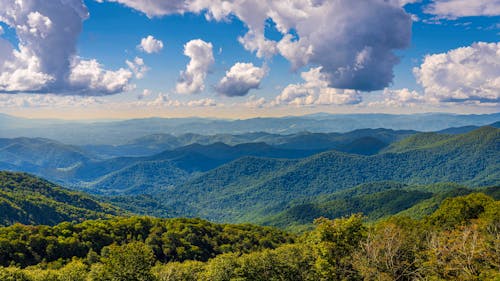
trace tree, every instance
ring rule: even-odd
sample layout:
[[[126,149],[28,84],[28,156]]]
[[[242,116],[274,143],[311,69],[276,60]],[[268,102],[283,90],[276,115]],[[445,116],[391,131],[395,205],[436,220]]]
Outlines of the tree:
[[[360,276],[353,266],[352,254],[358,247],[361,240],[365,237],[366,229],[363,223],[361,214],[355,214],[348,218],[330,220],[325,218],[320,218],[314,221],[316,227],[308,241],[314,243],[317,257],[315,266],[321,280],[359,280]]]
[[[110,280],[117,281],[147,281],[154,280],[151,270],[155,260],[153,252],[151,248],[141,242],[133,242],[121,246],[113,245],[103,249],[103,257],[102,261],[104,266],[104,270],[108,275],[112,277]]]
[[[361,243],[361,247],[355,254],[355,266],[366,280],[413,280],[419,276],[419,269],[416,255],[419,249],[418,242],[413,235],[395,223],[388,222],[386,223],[381,223],[371,230],[365,240]]]
[[[492,204],[495,201],[490,197],[482,193],[473,193],[466,196],[462,196],[446,199],[441,205],[429,218],[429,222],[437,227],[450,229],[458,225],[466,223],[473,219],[477,219],[484,212],[488,205]]]

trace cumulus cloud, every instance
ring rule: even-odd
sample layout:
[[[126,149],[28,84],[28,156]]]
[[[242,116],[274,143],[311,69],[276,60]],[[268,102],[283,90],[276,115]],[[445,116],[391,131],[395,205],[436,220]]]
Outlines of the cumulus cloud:
[[[4,51],[0,57],[4,61],[0,61],[0,92],[16,92],[23,91],[28,92],[41,91],[45,89],[49,83],[51,84],[57,79],[53,76],[42,72],[41,68],[42,62],[39,57],[34,54],[30,49],[22,45],[19,46],[19,50],[15,50],[6,40],[0,38],[0,50]]]
[[[189,107],[208,107],[217,106],[217,102],[213,99],[209,98],[204,98],[206,99],[192,100],[187,102],[186,105]]]
[[[98,93],[113,94],[126,91],[129,85],[128,83],[133,75],[130,71],[122,68],[117,71],[113,71],[105,70],[101,64],[94,59],[90,60],[84,60],[79,58],[75,58],[71,66],[71,72],[69,76],[69,81],[73,89],[73,94],[88,95],[95,95]]]
[[[140,93],[137,97],[138,100],[142,100],[148,97],[152,94],[151,90],[147,89],[144,89],[142,93]]]
[[[169,94],[159,93],[154,99],[150,100],[146,100],[142,98],[130,104],[130,105],[135,106],[158,107],[209,107],[220,106],[223,104],[218,104],[214,99],[208,98],[186,101],[180,101],[176,99],[172,99]],[[148,96],[152,93],[148,91]]]
[[[184,54],[190,58],[190,61],[186,67],[186,70],[181,72],[176,88],[176,93],[189,94],[198,93],[204,90],[205,84],[205,79],[210,68],[214,64],[213,47],[211,43],[208,43],[200,39],[192,40],[185,44],[184,49]]]
[[[139,57],[135,57],[133,61],[126,60],[126,63],[129,68],[134,74],[137,79],[142,79],[147,71],[149,71],[149,67],[146,66],[143,59]]]
[[[282,91],[280,95],[275,98],[274,105],[290,105],[303,106],[326,105],[336,105],[357,104],[362,101],[361,94],[358,90],[330,88],[325,74],[321,72],[322,67],[317,67],[301,73],[301,75],[305,82],[301,84],[293,84],[289,85]]]
[[[267,103],[265,98],[261,97],[260,98],[255,95],[252,95],[248,97],[248,99],[242,105],[248,108],[260,108],[264,107]]]
[[[36,36],[38,36],[42,38],[45,38],[50,31],[52,26],[52,21],[47,17],[36,11],[37,12],[32,12],[28,14],[27,19],[27,21],[29,32]]]
[[[394,55],[393,50],[405,48],[410,44],[412,17],[401,8],[401,2],[377,0],[355,1],[346,0],[332,1],[310,1],[306,0],[284,1],[257,1],[217,2],[204,7],[214,19],[227,18],[227,15],[235,15],[249,27],[248,34],[239,39],[247,49],[264,55],[278,52],[290,61],[295,69],[308,64],[320,65],[330,87],[363,90],[375,90],[384,88],[392,81],[394,64],[398,63],[398,58]],[[271,19],[284,37],[280,42],[274,42],[264,37],[266,19]],[[198,2],[197,9],[202,8]]]
[[[229,69],[226,73],[225,77],[223,77],[215,88],[218,93],[227,96],[231,97],[240,96],[244,96],[248,94],[250,90],[254,89],[258,89],[262,80],[266,76],[267,70],[265,66],[260,68],[255,66],[251,63],[242,63],[238,62]]]
[[[479,42],[467,47],[451,50],[445,53],[427,55],[420,67],[414,69],[414,73],[418,81],[424,89],[425,95],[428,100],[434,100],[442,102],[463,102],[467,101],[490,102],[500,102],[500,43],[489,43]]]
[[[500,0],[435,0],[427,6],[424,10],[424,12],[443,18],[453,19],[461,17],[480,16],[500,16]]]
[[[16,49],[0,37],[0,92],[17,93],[16,92],[100,95],[116,93],[126,88],[132,73],[122,69],[111,71],[103,69],[101,64],[93,60],[84,60],[76,56],[76,43],[82,28],[83,21],[87,19],[89,15],[86,7],[81,0],[62,0],[46,1],[28,0],[22,1],[0,0],[0,21],[15,29],[19,44]]]
[[[184,13],[187,9],[187,1],[183,0],[166,0],[162,1],[154,0],[95,0],[100,3],[107,2],[116,2],[132,8],[142,12],[146,14],[149,18],[173,14],[180,14]]]
[[[347,0],[325,1],[298,0],[284,1],[267,0],[255,1],[246,0],[238,1],[190,0],[157,1],[147,0],[113,0],[143,12],[149,16],[159,16],[189,12],[204,13],[207,19],[219,21],[230,20],[232,16],[237,17],[247,26],[248,32],[238,39],[245,49],[255,53],[259,57],[270,57],[279,53],[291,62],[294,69],[310,64],[321,66],[330,87],[363,90],[367,91],[382,89],[393,80],[393,66],[399,62],[393,51],[409,47],[412,21],[411,16],[404,11],[403,6],[417,0],[369,0],[357,1]],[[275,23],[276,29],[284,35],[280,42],[265,37],[266,25],[270,20]]]
[[[169,94],[159,93],[157,97],[154,100],[150,101],[138,102],[138,105],[144,105],[150,107],[150,106],[155,107],[177,107],[181,106],[181,102],[177,100],[174,100],[170,99]]]
[[[301,66],[301,60],[322,66],[321,71],[324,75],[330,87],[346,89],[354,89],[367,91],[380,89],[388,85],[393,80],[393,67],[400,60],[393,54],[393,50],[407,47],[410,41],[411,33],[411,17],[398,6],[391,5],[384,1],[325,1],[321,6],[311,10],[311,17],[304,21],[299,21],[295,26],[300,40],[288,43],[286,48],[280,52],[291,61]],[[288,48],[294,49],[290,55],[285,55],[290,52]]]
[[[163,48],[163,42],[160,40],[156,39],[151,35],[141,39],[141,43],[138,46],[139,50],[141,50],[149,54],[156,53],[160,52]]]
[[[383,100],[381,101],[373,102],[368,105],[372,106],[377,105],[382,105],[392,107],[412,107],[418,104],[422,104],[428,102],[424,96],[415,90],[411,90],[407,88],[399,89],[390,89],[386,88],[383,92]]]

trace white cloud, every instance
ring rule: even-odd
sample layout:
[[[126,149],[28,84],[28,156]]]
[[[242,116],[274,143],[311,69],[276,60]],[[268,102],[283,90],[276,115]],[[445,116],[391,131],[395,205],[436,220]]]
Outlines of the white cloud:
[[[392,107],[412,107],[418,104],[428,103],[423,95],[414,90],[409,90],[408,88],[398,89],[390,89],[386,88],[383,92],[384,99],[382,101],[374,102],[370,103],[369,106],[382,105]]]
[[[312,68],[306,72],[302,72],[301,76],[305,81],[305,83],[288,85],[275,100],[273,104],[276,105],[289,105],[304,106],[327,105],[336,105],[357,104],[361,102],[361,93],[357,90],[329,88],[327,79],[321,71],[322,66],[316,68]]]
[[[147,89],[144,89],[142,93],[140,93],[137,97],[138,100],[142,100],[148,97],[152,94],[151,90]]]
[[[19,50],[14,50],[6,40],[0,38],[0,49],[3,49],[4,58],[0,57],[0,92],[35,91],[41,90],[49,84],[55,81],[55,77],[41,71],[41,60],[28,48],[22,45],[19,46]]]
[[[267,70],[265,66],[260,68],[255,66],[251,63],[240,63],[238,62],[229,69],[226,73],[225,77],[223,77],[215,88],[218,93],[227,96],[232,97],[239,96],[243,96],[247,95],[250,90],[254,89],[258,89],[262,80],[266,76]]]
[[[223,106],[213,99],[207,98],[187,101],[185,102],[170,98],[170,94],[159,93],[155,99],[149,100],[140,99],[137,101],[128,104],[132,106],[147,107],[206,107]],[[148,97],[150,93],[148,90]]]
[[[217,20],[226,19],[232,14],[244,22],[249,28],[248,34],[239,40],[249,51],[256,51],[258,56],[273,54],[277,51],[291,62],[294,69],[310,64],[322,66],[322,70],[330,87],[364,90],[382,89],[393,80],[393,67],[399,60],[393,53],[394,50],[405,48],[410,44],[412,17],[402,9],[400,1],[369,0],[363,1],[340,0],[336,1],[315,1],[303,0],[281,1],[239,1],[231,2],[194,0],[189,9],[196,11],[207,10],[209,17]],[[264,37],[266,19],[271,19],[284,37],[279,43]],[[364,55],[364,61],[359,60],[360,55]]]
[[[281,55],[290,61],[293,70],[296,70],[302,66],[307,65],[314,53],[313,50],[313,46],[304,42],[303,40],[293,41],[293,36],[287,33],[278,44],[277,47]]]
[[[192,40],[185,44],[184,49],[184,54],[190,58],[190,61],[186,67],[186,70],[181,72],[176,88],[176,93],[189,94],[198,93],[204,90],[205,84],[204,85],[205,79],[210,68],[214,64],[213,47],[211,43],[208,43],[200,39]]]
[[[265,106],[267,102],[266,103],[266,99],[262,97],[260,98],[259,98],[255,95],[250,95],[246,101],[246,102],[243,103],[243,107],[244,106],[248,108],[261,108]]]
[[[49,107],[60,108],[85,107],[97,104],[101,104],[103,102],[95,97],[68,96],[64,96],[51,94],[0,94],[0,108],[45,108]]]
[[[403,7],[404,6],[408,4],[411,4],[420,2],[423,0],[395,0],[399,2],[399,5]]]
[[[109,71],[104,69],[102,65],[98,63],[95,59],[89,60],[83,60],[77,57],[73,62],[70,75],[69,76],[69,81],[71,85],[75,89],[76,93],[83,95],[101,93],[112,94],[122,92],[127,90],[128,83],[133,75],[130,71],[122,68],[116,71]]]
[[[248,29],[247,33],[238,39],[245,49],[256,53],[258,57],[270,57],[278,53],[290,61],[294,69],[310,64],[321,66],[330,87],[363,90],[376,90],[385,88],[393,79],[393,66],[399,62],[393,51],[408,47],[410,42],[412,19],[401,6],[417,0],[374,0],[356,1],[348,0],[326,1],[297,0],[281,1],[270,0],[250,1],[179,0],[169,1],[135,0],[113,0],[143,12],[149,16],[161,16],[189,12],[204,13],[207,19],[221,21],[230,20],[233,15],[244,22]],[[277,28],[285,37],[278,42],[265,37],[265,29],[269,19],[275,23]],[[362,55],[363,61],[359,60]]]
[[[427,55],[420,67],[414,69],[414,73],[419,83],[423,86],[425,94],[427,100],[434,100],[442,102],[464,102],[468,101],[489,102],[500,102],[500,43],[490,43],[478,42],[469,47],[465,47],[451,50],[446,53]]]
[[[500,0],[435,0],[427,6],[424,10],[424,12],[444,18],[453,19],[461,17],[480,16],[500,16]]]
[[[19,1],[5,0],[0,0],[0,21],[15,29],[19,44],[16,49],[5,40],[0,38],[0,92],[9,93],[16,93],[21,92],[36,93],[74,94],[97,95],[114,94],[129,86],[127,77],[132,78],[125,70],[111,71],[102,69],[100,64],[94,60],[85,61],[77,57],[76,50],[76,44],[83,25],[83,21],[87,19],[89,14],[85,5],[81,0],[48,1],[28,0]],[[99,74],[94,73],[94,79],[87,75],[85,80],[82,76],[84,69],[92,66],[99,69]]]
[[[142,79],[147,71],[149,71],[149,67],[146,66],[143,59],[139,57],[135,57],[133,61],[126,60],[126,63],[127,65],[134,74],[137,79]]]
[[[151,35],[150,35],[145,38],[142,38],[140,43],[137,47],[141,50],[149,54],[156,53],[160,52],[163,48],[163,42],[160,40],[156,39]]]
[[[238,40],[243,46],[247,50],[252,52],[256,52],[257,57],[261,58],[266,57],[264,58],[269,58],[276,54],[278,51],[277,47],[277,43],[271,40],[265,38],[264,34],[260,33],[251,30],[242,37],[239,37]]]
[[[206,99],[192,100],[187,102],[186,105],[189,107],[208,107],[217,106],[217,102],[213,99],[209,98],[204,98]]]
[[[32,12],[28,14],[27,18],[27,22],[29,27],[29,32],[36,36],[40,37],[45,38],[50,31],[50,30],[52,26],[52,21],[47,17],[36,11],[37,12]]]
[[[183,0],[161,0],[163,1],[155,0],[95,0],[100,3],[105,2],[116,2],[127,6],[142,12],[146,14],[149,18],[155,17],[173,14],[181,14],[185,12],[187,8],[187,1]]]

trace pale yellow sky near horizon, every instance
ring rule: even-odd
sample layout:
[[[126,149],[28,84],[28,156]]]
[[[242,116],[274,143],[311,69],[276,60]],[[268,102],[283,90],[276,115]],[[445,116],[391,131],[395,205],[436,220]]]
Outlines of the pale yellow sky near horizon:
[[[0,108],[0,112],[6,114],[18,117],[38,119],[59,119],[74,120],[97,119],[127,119],[157,117],[172,118],[195,117],[232,119],[245,119],[259,117],[271,117],[298,116],[323,112],[334,114],[380,113],[395,114],[408,114],[437,112],[461,114],[488,114],[500,112],[500,108],[480,106],[469,106],[439,107],[431,108],[427,105],[420,108],[376,108],[359,105],[355,106],[340,106],[292,107],[245,108],[231,105],[206,107],[160,107],[114,108],[103,104],[97,107],[82,107],[60,108],[42,107],[44,108]]]

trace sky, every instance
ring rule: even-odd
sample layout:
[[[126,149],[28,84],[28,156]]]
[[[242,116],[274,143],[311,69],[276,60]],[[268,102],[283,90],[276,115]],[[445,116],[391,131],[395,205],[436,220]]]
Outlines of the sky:
[[[301,115],[318,112],[339,113],[404,113],[443,112],[480,114],[500,112],[500,0],[275,0],[168,0],[0,0],[0,112],[29,118],[93,119],[196,116],[226,118],[247,118],[263,116]]]

